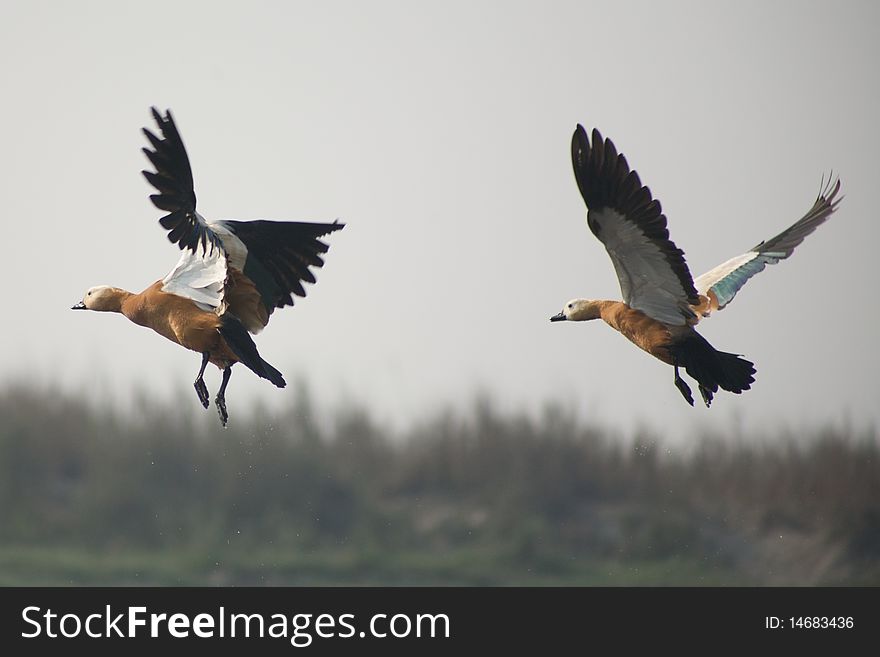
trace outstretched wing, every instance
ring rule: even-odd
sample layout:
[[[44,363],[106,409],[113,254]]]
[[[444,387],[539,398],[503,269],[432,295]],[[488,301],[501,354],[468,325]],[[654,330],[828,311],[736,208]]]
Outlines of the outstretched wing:
[[[206,221],[197,213],[191,166],[182,140],[169,109],[163,117],[154,107],[150,110],[159,128],[161,139],[145,127],[143,131],[152,148],[142,149],[157,171],[142,171],[146,179],[159,192],[149,197],[156,207],[168,213],[160,219],[160,224],[168,231],[168,239],[183,251],[177,264],[163,279],[162,290],[191,300],[203,309],[222,313],[227,272],[227,255],[220,238]]]
[[[253,334],[263,330],[275,308],[293,305],[293,296],[305,296],[304,283],[316,283],[310,267],[323,267],[322,254],[328,251],[329,246],[318,238],[342,228],[342,223],[319,223],[227,220],[208,223],[197,211],[191,168],[185,148],[170,111],[163,116],[153,107],[152,112],[161,133],[161,138],[144,128],[152,149],[143,149],[156,171],[144,171],[143,175],[159,191],[150,197],[156,207],[169,213],[159,220],[168,233],[169,239],[184,251],[177,265],[163,280],[163,290],[191,299],[202,307],[219,313],[230,312]]]
[[[840,180],[829,178],[828,183],[823,185],[819,195],[811,209],[797,222],[776,236],[760,243],[744,254],[734,257],[697,278],[694,283],[698,292],[706,298],[700,309],[705,317],[714,310],[723,309],[751,277],[760,272],[769,264],[775,264],[791,255],[797,246],[831,216],[842,198],[836,198],[841,186]]]
[[[672,325],[683,325],[694,315],[690,307],[698,302],[698,296],[682,251],[669,238],[666,220],[659,201],[653,199],[649,188],[642,185],[637,173],[630,170],[624,155],[619,154],[610,139],[603,139],[597,129],[592,130],[592,144],[583,127],[578,125],[572,140],[572,161],[577,184],[588,209],[587,222],[593,234],[603,242],[616,271],[625,303],[659,321]]]
[[[236,244],[237,248],[229,253],[230,272],[236,272],[227,291],[227,302],[231,311],[236,314],[250,331],[256,333],[264,327],[274,309],[294,305],[294,296],[305,297],[306,293],[303,283],[315,283],[316,279],[310,267],[320,268],[325,264],[321,255],[328,251],[329,245],[318,238],[343,228],[344,224],[338,222],[326,223],[224,220],[212,224],[222,237],[224,245]]]
[[[170,111],[166,110],[164,117],[154,108],[150,109],[161,133],[161,139],[145,127],[143,131],[153,148],[142,149],[155,168],[156,172],[142,171],[143,175],[158,192],[149,197],[156,207],[169,213],[160,219],[160,224],[168,231],[168,239],[183,249],[195,250],[200,243],[204,250],[220,245],[220,240],[207,223],[196,211],[196,196],[194,192],[192,172],[185,148]]]

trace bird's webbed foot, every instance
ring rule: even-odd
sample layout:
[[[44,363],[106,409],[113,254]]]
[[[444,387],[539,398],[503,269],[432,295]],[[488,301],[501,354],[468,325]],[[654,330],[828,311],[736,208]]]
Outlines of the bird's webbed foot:
[[[675,374],[674,383],[686,401],[692,406],[694,405],[694,400],[691,389],[685,381],[680,377],[678,366],[674,365]],[[703,391],[702,385],[700,386],[701,393]],[[705,392],[704,394],[704,401],[705,399]],[[711,398],[711,392],[710,394],[710,400]]]
[[[203,376],[205,369],[209,361],[209,353],[203,353],[203,360],[197,377],[194,383],[194,387],[200,402],[206,410],[209,406],[209,395],[205,382],[204,384]]]
[[[225,397],[221,396],[218,394],[215,400],[215,403],[217,408],[221,423],[224,428],[227,426],[228,414],[225,401]]]
[[[223,376],[220,388],[215,399],[215,404],[217,408],[221,423],[224,428],[227,426],[228,416],[225,399],[225,391],[231,376],[231,365],[225,368],[223,372]]]
[[[699,385],[699,390],[700,392],[706,407],[709,408],[711,405],[714,395],[712,391],[706,388],[702,385]]]

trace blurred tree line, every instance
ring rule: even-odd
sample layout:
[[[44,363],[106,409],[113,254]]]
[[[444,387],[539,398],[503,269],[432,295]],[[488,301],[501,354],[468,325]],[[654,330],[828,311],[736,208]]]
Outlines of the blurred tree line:
[[[487,400],[477,400],[470,414],[440,413],[394,438],[359,407],[317,412],[302,385],[291,407],[279,412],[237,410],[228,430],[220,430],[214,414],[139,399],[138,412],[123,413],[56,392],[16,386],[0,390],[0,584],[551,584],[734,584],[880,584],[880,442],[875,430],[856,434],[826,428],[808,436],[704,437],[688,448],[664,449],[662,439],[646,436],[624,442],[601,427],[584,426],[562,408],[549,408],[540,419],[497,413]]]

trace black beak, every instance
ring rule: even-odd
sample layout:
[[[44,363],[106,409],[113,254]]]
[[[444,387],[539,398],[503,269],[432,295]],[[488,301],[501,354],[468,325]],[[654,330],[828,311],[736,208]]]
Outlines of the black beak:
[[[562,321],[566,321],[567,318],[565,316],[563,312],[561,312],[551,317],[550,320],[552,322]]]
[[[81,301],[70,308],[74,310],[79,309],[86,309],[86,308],[85,304]]]

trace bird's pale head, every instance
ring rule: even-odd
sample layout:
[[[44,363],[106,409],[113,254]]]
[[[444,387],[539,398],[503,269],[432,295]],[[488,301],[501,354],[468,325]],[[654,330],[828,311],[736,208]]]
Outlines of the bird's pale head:
[[[600,317],[598,301],[586,299],[573,299],[565,304],[561,312],[549,318],[551,322],[560,321],[582,321],[596,319]]]
[[[74,305],[71,309],[87,309],[97,311],[119,311],[121,302],[121,290],[107,285],[102,285],[93,287],[88,289],[80,302]]]

